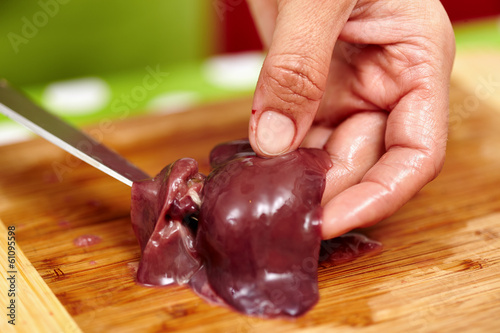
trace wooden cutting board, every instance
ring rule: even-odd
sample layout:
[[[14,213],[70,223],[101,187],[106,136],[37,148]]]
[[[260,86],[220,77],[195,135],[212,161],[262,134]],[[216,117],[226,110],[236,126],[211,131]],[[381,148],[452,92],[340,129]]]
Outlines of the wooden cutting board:
[[[312,311],[297,320],[265,320],[247,317],[224,308],[208,305],[185,287],[147,288],[135,284],[133,268],[141,256],[129,222],[130,188],[77,160],[41,139],[0,148],[0,217],[6,227],[15,226],[18,253],[18,288],[17,300],[32,311],[17,309],[18,332],[35,332],[32,327],[38,327],[40,332],[143,332],[177,331],[198,332],[289,332],[294,331],[323,332],[334,329],[338,332],[475,332],[499,332],[500,325],[500,114],[479,99],[480,104],[469,112],[458,114],[460,120],[451,129],[446,163],[440,176],[426,187],[395,215],[361,232],[383,243],[385,249],[381,253],[334,267],[326,265],[319,268],[320,301]],[[208,171],[207,154],[216,143],[246,136],[247,123],[251,101],[244,99],[216,105],[203,106],[184,113],[152,116],[115,123],[103,122],[91,130],[92,134],[151,174],[155,174],[167,164],[181,157],[192,157],[198,160],[204,173]],[[454,84],[451,96],[452,103],[464,104],[474,92]],[[72,241],[82,235],[96,235],[103,241],[90,247],[78,247]],[[13,331],[3,315],[0,324],[0,332]],[[7,296],[4,284],[0,284],[3,311]],[[2,248],[6,242],[6,228],[1,227],[0,234]],[[2,265],[2,280],[7,269]]]

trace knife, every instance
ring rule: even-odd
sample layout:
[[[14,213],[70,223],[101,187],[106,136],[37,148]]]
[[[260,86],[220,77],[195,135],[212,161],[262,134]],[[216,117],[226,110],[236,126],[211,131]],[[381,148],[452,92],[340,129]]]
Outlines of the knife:
[[[37,105],[21,92],[15,89],[4,79],[0,79],[0,112],[73,155],[94,167],[104,172],[129,186],[134,182],[150,178],[146,173],[135,166],[117,153],[113,151],[54,115],[46,111]]]

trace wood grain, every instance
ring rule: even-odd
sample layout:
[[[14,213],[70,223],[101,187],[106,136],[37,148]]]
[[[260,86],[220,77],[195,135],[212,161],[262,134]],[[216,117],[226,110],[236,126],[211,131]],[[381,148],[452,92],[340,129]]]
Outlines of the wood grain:
[[[129,219],[130,189],[96,170],[75,160],[48,143],[38,140],[0,148],[0,216],[5,224],[16,226],[19,246],[69,313],[84,332],[210,332],[292,332],[322,332],[333,329],[337,332],[498,332],[500,325],[500,126],[500,114],[481,99],[477,108],[467,114],[451,113],[461,119],[450,129],[447,159],[442,174],[393,216],[362,232],[385,244],[382,253],[337,266],[321,266],[319,270],[320,301],[312,311],[297,320],[264,320],[242,316],[227,309],[208,305],[185,287],[146,288],[134,284],[133,264],[139,260],[139,249],[132,232]],[[177,158],[189,156],[198,160],[204,172],[208,171],[207,156],[212,146],[220,142],[245,136],[251,101],[246,99],[216,105],[204,106],[185,113],[166,116],[153,116],[109,124],[103,123],[92,129],[93,134],[152,175]],[[461,104],[475,92],[454,80],[451,103]],[[103,241],[93,246],[81,248],[73,244],[74,238],[87,234],[98,235]]]
[[[24,254],[21,248],[15,246],[15,262],[9,267],[8,256],[8,236],[6,226],[0,222],[0,254],[2,278],[0,281],[0,298],[3,312],[13,299],[14,317],[9,317],[6,321],[4,312],[0,327],[0,331],[5,333],[9,332],[30,333],[35,332],[60,333],[79,333],[81,331],[73,319],[50,289]],[[8,296],[7,290],[12,291]],[[7,320],[12,321],[9,324]]]

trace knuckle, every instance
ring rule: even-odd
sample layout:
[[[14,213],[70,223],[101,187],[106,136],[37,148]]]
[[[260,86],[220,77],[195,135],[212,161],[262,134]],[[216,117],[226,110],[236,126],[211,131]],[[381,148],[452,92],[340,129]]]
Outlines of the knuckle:
[[[438,148],[432,160],[432,164],[433,166],[432,170],[431,179],[435,179],[440,173],[443,167],[445,162],[446,148],[446,137],[445,139],[442,143]]]
[[[429,182],[437,177],[439,173],[439,170],[436,164],[436,160],[430,155],[424,154],[422,158],[422,164],[418,170],[416,171],[423,175],[423,179],[424,179],[426,183]]]
[[[319,63],[307,57],[299,56],[286,56],[280,55],[280,61],[268,66],[266,76],[270,81],[266,82],[269,90],[283,102],[295,105],[303,105],[307,103],[320,101],[324,93],[326,82],[326,76],[327,70],[322,69]]]
[[[413,163],[410,162],[409,168],[411,168],[415,174],[420,174],[425,184],[431,181],[436,178],[439,174],[442,167],[442,162],[445,160],[437,156],[437,152],[429,151],[429,149],[420,149],[415,152]]]

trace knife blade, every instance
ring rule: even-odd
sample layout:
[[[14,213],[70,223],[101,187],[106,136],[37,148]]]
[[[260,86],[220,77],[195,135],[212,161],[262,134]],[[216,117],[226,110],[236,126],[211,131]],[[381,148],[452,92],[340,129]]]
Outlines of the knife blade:
[[[149,178],[147,174],[128,161],[120,155],[64,121],[56,116],[48,112],[36,104],[21,92],[10,85],[8,81],[4,79],[0,79],[0,112],[15,121],[23,125],[35,133],[63,149],[78,158],[131,187],[133,182],[143,180]]]

